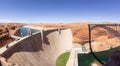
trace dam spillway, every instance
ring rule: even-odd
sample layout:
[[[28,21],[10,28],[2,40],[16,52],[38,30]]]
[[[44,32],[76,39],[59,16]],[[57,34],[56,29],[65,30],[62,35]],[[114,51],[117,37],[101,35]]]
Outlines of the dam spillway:
[[[15,63],[19,65],[20,66],[56,66],[56,60],[58,57],[58,56],[67,51],[71,50],[72,46],[72,34],[71,29],[59,29],[61,30],[55,29],[51,29],[53,30],[46,30],[35,34],[30,36],[23,40],[19,42],[13,46],[7,49],[9,50],[6,51],[2,54],[0,55],[5,58],[6,58],[8,62]]]

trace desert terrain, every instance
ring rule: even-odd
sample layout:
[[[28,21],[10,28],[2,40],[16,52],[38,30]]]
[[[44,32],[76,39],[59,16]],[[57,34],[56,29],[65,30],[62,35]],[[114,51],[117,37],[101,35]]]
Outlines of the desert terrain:
[[[16,23],[0,23],[0,47],[1,47],[15,40],[10,36],[13,35],[20,36],[20,31],[19,27],[20,25]]]

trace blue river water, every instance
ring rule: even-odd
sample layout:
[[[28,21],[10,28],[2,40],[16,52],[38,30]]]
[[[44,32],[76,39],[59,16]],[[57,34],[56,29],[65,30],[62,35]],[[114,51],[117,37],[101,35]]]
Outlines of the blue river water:
[[[30,35],[30,31],[31,33],[32,34],[39,31],[40,30],[30,29],[32,28],[28,28],[21,26],[23,27],[20,27],[22,35],[24,36],[22,37],[29,35]]]

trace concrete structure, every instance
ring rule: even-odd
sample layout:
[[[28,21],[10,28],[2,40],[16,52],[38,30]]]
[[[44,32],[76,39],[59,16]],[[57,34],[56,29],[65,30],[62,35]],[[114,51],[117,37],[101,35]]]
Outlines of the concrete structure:
[[[52,30],[48,30],[38,33],[37,33],[25,38],[24,40],[20,41],[21,39],[16,44],[9,48],[4,52],[0,55],[5,58],[6,58],[8,62],[14,63],[19,65],[20,66],[56,66],[56,60],[58,57],[59,56],[63,53],[69,50],[69,52],[72,48],[72,33],[70,29],[60,29],[58,32],[58,29],[54,29]]]
[[[91,51],[88,49],[87,49],[84,51],[83,52],[82,45],[80,44],[75,43],[77,44],[75,44],[74,42],[73,47],[74,48],[72,48],[70,56],[68,61],[67,62],[66,66],[78,66],[78,54],[87,54]]]

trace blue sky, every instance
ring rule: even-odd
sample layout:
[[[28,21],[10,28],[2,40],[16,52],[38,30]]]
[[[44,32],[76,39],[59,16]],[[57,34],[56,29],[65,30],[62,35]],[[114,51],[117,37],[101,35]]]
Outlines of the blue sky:
[[[0,21],[10,21],[26,23],[63,23],[80,22],[120,22],[120,0],[0,0]]]

